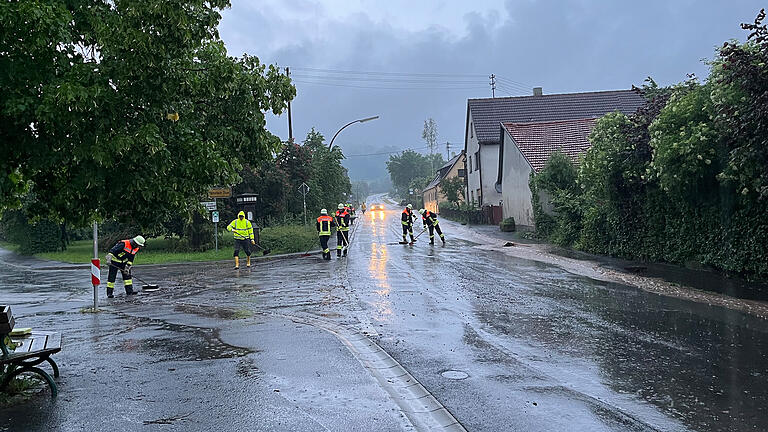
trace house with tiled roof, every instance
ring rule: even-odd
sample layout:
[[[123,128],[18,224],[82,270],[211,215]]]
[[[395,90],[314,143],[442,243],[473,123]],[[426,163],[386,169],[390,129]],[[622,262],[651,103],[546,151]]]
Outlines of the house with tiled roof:
[[[550,157],[556,152],[564,153],[571,158],[574,163],[588,150],[591,144],[588,138],[598,119],[592,118],[581,119],[526,123],[517,123],[507,122],[500,125],[501,132],[500,137],[498,174],[495,183],[495,189],[501,196],[503,218],[513,217],[518,225],[526,227],[533,227],[534,223],[532,203],[532,195],[529,185],[529,180],[532,173],[537,173],[543,169]]]
[[[433,212],[439,213],[439,203],[448,200],[441,189],[441,182],[446,179],[450,178],[459,177],[464,178],[466,173],[465,166],[465,154],[462,150],[460,153],[454,156],[445,164],[436,171],[435,176],[431,182],[423,189],[422,194],[424,208]]]
[[[644,104],[644,98],[635,91],[629,90],[604,91],[545,95],[540,88],[535,88],[532,96],[469,99],[467,103],[465,134],[465,149],[467,160],[467,199],[479,206],[499,206],[503,202],[501,193],[497,191],[495,185],[498,178],[499,162],[499,149],[503,135],[500,131],[500,124],[505,123],[529,123],[581,119],[598,118],[610,112],[619,111],[626,114],[631,114]]]

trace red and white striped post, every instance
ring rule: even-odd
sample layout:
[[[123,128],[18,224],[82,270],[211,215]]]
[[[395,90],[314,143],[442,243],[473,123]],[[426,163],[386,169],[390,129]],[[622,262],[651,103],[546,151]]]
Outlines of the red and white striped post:
[[[93,285],[93,308],[95,312],[98,304],[98,288],[100,284],[100,261],[98,257],[98,227],[97,222],[94,222],[93,227],[93,237],[94,257],[91,261],[91,281]]]

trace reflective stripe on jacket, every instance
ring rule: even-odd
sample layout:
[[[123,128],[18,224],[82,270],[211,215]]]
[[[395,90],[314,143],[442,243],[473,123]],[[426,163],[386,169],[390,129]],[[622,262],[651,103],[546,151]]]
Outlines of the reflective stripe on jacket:
[[[343,231],[349,231],[349,225],[350,217],[349,213],[345,210],[337,210],[335,215],[336,217],[336,223],[338,230]]]
[[[140,247],[132,247],[130,239],[117,242],[109,252],[113,257],[113,261],[121,263],[132,263],[136,255],[140,249]]]
[[[331,236],[331,228],[333,224],[333,217],[326,215],[321,215],[317,220],[316,226],[319,236]]]
[[[412,217],[412,212],[407,208],[402,211],[402,215],[401,220],[402,225],[411,226],[412,226],[413,222]]]
[[[253,227],[250,221],[245,218],[241,220],[239,218],[232,221],[227,227],[227,231],[233,231],[233,237],[239,240],[250,239],[254,239]]]
[[[427,210],[423,216],[422,216],[424,224],[426,225],[428,220],[433,226],[439,225],[438,224],[437,214],[434,213],[428,210]]]

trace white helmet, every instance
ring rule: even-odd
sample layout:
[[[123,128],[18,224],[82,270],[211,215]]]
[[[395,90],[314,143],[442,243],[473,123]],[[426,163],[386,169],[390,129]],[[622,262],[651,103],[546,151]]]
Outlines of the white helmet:
[[[340,209],[344,209],[344,205],[345,204],[339,203],[337,208]]]
[[[321,208],[320,214],[323,215],[327,215],[327,209],[323,208],[322,210]]]
[[[425,214],[426,210],[422,208],[422,209],[419,210],[419,213],[423,215]]]
[[[408,204],[407,207],[408,209],[412,209],[413,208],[412,204]]]
[[[145,239],[143,236],[139,235],[132,239],[137,245],[143,247],[145,244]]]

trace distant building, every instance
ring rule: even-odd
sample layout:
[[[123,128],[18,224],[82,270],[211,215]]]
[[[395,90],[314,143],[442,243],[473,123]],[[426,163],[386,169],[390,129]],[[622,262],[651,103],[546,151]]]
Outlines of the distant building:
[[[500,123],[528,123],[597,118],[615,110],[630,115],[645,103],[644,98],[635,91],[625,90],[543,95],[541,88],[535,88],[532,96],[496,98],[468,99],[465,132],[465,149],[467,161],[467,199],[478,207],[489,206],[499,206],[503,201],[501,192],[496,189],[496,184],[499,174],[499,149],[503,136],[500,130]],[[491,214],[500,214],[503,212],[491,212]]]
[[[464,179],[466,175],[465,164],[465,153],[462,151],[449,160],[448,162],[437,170],[435,177],[422,191],[422,195],[425,208],[439,214],[439,203],[447,201],[445,194],[441,191],[440,184],[444,179],[459,177]]]
[[[596,122],[595,118],[532,123],[501,123],[502,143],[499,148],[499,163],[498,177],[495,183],[496,189],[501,195],[503,218],[513,217],[519,226],[533,227],[534,223],[532,204],[532,195],[529,185],[531,172],[539,172],[546,164],[552,154],[558,151],[568,155],[574,162],[589,149],[590,145],[588,138]]]

